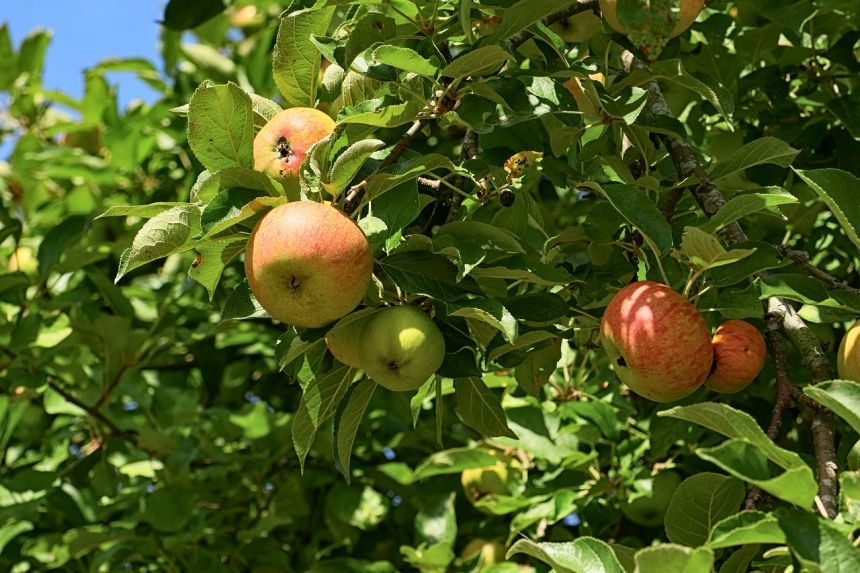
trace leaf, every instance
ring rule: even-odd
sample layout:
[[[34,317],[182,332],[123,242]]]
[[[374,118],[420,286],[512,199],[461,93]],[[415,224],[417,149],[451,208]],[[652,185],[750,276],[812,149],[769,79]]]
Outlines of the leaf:
[[[703,459],[712,463],[735,476],[764,490],[781,499],[805,508],[811,507],[818,488],[811,468],[806,465],[790,466],[780,473],[769,462],[763,452],[746,441],[738,439],[733,439],[711,448],[698,448],[695,453]]]
[[[228,189],[219,193],[204,209],[201,215],[201,226],[204,233],[203,238],[209,238],[262,212],[286,202],[285,197],[278,197],[260,196],[260,191],[238,187]]]
[[[334,8],[324,8],[317,10],[311,10],[296,12],[282,17],[279,27],[273,55],[273,74],[275,82],[285,101],[285,107],[313,107],[316,102],[316,96],[319,78],[320,54],[311,41],[311,35],[324,35],[334,13]]]
[[[386,146],[385,142],[375,139],[369,139],[356,142],[341,153],[335,161],[328,179],[322,183],[323,188],[333,197],[338,197],[347,187],[370,156],[376,151]]]
[[[708,540],[712,528],[716,522],[736,513],[745,497],[745,488],[739,480],[716,473],[704,472],[692,476],[684,480],[675,491],[666,510],[665,527],[668,538],[671,542],[696,547],[702,545]]]
[[[333,415],[338,405],[343,398],[352,380],[354,370],[346,366],[340,366],[323,375],[310,381],[304,389],[301,401],[292,422],[292,433],[293,443],[303,471],[305,460],[318,430],[325,421]]]
[[[785,167],[789,167],[800,151],[793,148],[783,141],[773,137],[764,137],[748,143],[737,149],[727,161],[719,163],[710,170],[710,177],[715,180],[741,172],[751,167],[764,164],[770,164]]]
[[[188,242],[200,232],[200,212],[197,206],[191,205],[184,205],[171,208],[157,215],[146,222],[137,233],[130,247],[122,253],[115,283],[130,271],[147,263],[187,249]]]
[[[428,154],[405,161],[401,161],[388,171],[376,174],[370,177],[365,188],[368,198],[373,201],[385,192],[405,182],[439,169],[445,169],[449,171],[457,170],[450,159],[443,155],[437,154]]]
[[[223,0],[196,0],[192,2],[185,0],[170,0],[164,10],[164,19],[162,23],[167,29],[179,31],[191,29],[222,13],[226,9]]]
[[[860,249],[860,203],[857,192],[860,187],[860,179],[852,174],[838,169],[820,169],[816,170],[795,170],[798,174],[820,197],[836,217],[847,236]]]
[[[144,520],[150,523],[156,530],[166,532],[176,532],[181,530],[191,518],[194,507],[194,499],[190,492],[181,491],[174,487],[167,486],[157,490],[146,498],[143,516]]]
[[[465,53],[454,60],[441,71],[441,76],[456,78],[471,76],[491,75],[496,72],[506,63],[513,60],[513,56],[498,45],[488,45]]]
[[[266,312],[259,304],[256,300],[251,291],[246,280],[235,287],[228,297],[222,309],[221,317],[221,321],[238,320],[268,316]]]
[[[381,99],[369,99],[352,106],[341,109],[337,117],[337,124],[359,124],[377,127],[395,127],[414,121],[420,108],[414,101],[385,105],[385,101]]]
[[[477,285],[468,277],[461,281],[457,281],[457,268],[445,257],[422,251],[411,251],[392,255],[380,260],[380,267],[403,289],[414,294],[420,294],[444,301],[453,301],[478,291]]]
[[[205,81],[195,91],[190,100],[188,116],[188,142],[195,155],[207,170],[214,172],[227,168],[236,167],[253,168],[253,153],[254,125],[251,99],[242,89],[232,82],[225,85],[212,85]]]
[[[420,480],[439,475],[459,474],[466,469],[486,467],[494,465],[498,462],[497,458],[484,449],[464,447],[436,452],[429,456],[416,467],[412,475],[411,481],[416,482]]]
[[[170,208],[183,205],[187,205],[187,203],[177,202],[157,202],[143,205],[118,205],[110,207],[101,214],[96,217],[96,219],[102,218],[122,216],[131,216],[143,218],[150,218]]]
[[[79,239],[91,226],[90,217],[83,215],[74,215],[67,218],[57,225],[49,229],[45,234],[38,251],[38,273],[43,276],[55,265],[59,262],[64,252]]]
[[[726,250],[718,239],[712,235],[703,231],[699,228],[687,226],[684,231],[680,251],[692,264],[701,269],[708,269],[729,264],[736,262],[753,254],[756,249],[738,249]]]
[[[691,549],[691,548],[673,544],[661,544],[639,550],[635,555],[636,573],[711,573],[714,560],[714,554],[710,549],[704,548]]]
[[[591,537],[580,537],[571,542],[543,542],[539,543],[526,539],[520,539],[508,550],[507,557],[519,554],[525,554],[541,561],[549,565],[558,573],[623,573],[625,572],[610,546],[601,540]]]
[[[487,437],[505,436],[513,438],[517,437],[508,426],[504,411],[498,398],[484,383],[480,378],[474,377],[470,378],[458,378],[454,380],[454,384],[456,399],[455,411],[464,423]]]
[[[821,518],[816,514],[791,508],[777,511],[780,526],[785,533],[787,544],[799,561],[803,571],[842,572],[848,573],[860,570],[860,551],[854,546],[846,533],[839,530],[833,522]]]
[[[194,263],[188,272],[189,276],[208,290],[210,303],[213,299],[216,287],[219,282],[224,269],[239,253],[243,252],[247,243],[247,236],[234,236],[224,238],[200,248],[197,252],[197,256]]]
[[[797,203],[798,199],[789,193],[776,187],[768,188],[769,192],[751,193],[736,196],[731,199],[710,219],[699,228],[706,233],[713,233],[750,214],[780,205]]]
[[[603,186],[601,190],[613,206],[629,223],[637,228],[656,248],[656,255],[661,256],[668,252],[672,245],[672,235],[671,228],[654,203],[642,192],[632,186],[621,184],[608,184]]]
[[[350,483],[350,461],[352,449],[358,428],[373,394],[377,387],[376,383],[369,379],[364,378],[349,388],[344,398],[339,405],[335,415],[333,446],[335,465],[344,476],[347,482]]]
[[[431,79],[435,77],[438,68],[431,62],[410,48],[390,45],[381,45],[373,51],[373,59],[383,64],[389,65],[395,68],[414,73]]]
[[[846,421],[856,432],[860,433],[860,383],[848,380],[832,380],[811,386],[807,386],[803,389],[804,393],[831,410]]]
[[[578,1],[576,0],[520,0],[512,6],[502,11],[501,19],[494,33],[484,41],[488,43],[495,43],[506,39],[516,34],[547,16],[563,10]]]
[[[725,518],[713,527],[707,546],[713,549],[718,549],[737,545],[758,544],[784,544],[786,540],[784,534],[780,528],[776,516],[759,511],[741,511],[741,512]]]
[[[5,547],[12,539],[25,532],[33,530],[34,527],[32,522],[23,520],[16,520],[15,518],[11,518],[4,523],[0,528],[0,554],[1,556]]]

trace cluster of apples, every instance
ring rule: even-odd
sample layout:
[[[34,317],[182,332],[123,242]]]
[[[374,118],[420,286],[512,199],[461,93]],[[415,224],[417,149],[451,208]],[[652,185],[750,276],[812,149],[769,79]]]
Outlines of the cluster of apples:
[[[600,339],[613,364],[617,376],[634,392],[655,402],[671,402],[687,396],[704,384],[709,388],[720,393],[733,393],[742,390],[754,380],[764,366],[766,351],[764,338],[756,327],[742,320],[729,320],[719,326],[712,337],[701,313],[686,299],[667,285],[649,281],[642,281],[623,287],[611,300],[604,313],[600,327]]]
[[[256,225],[247,244],[244,263],[249,286],[261,306],[276,320],[301,328],[324,327],[350,314],[362,301],[372,280],[373,256],[367,237],[354,221],[332,205],[311,201],[293,201],[276,207],[264,215]],[[417,389],[441,366],[445,353],[443,336],[433,320],[418,308],[411,306],[395,306],[340,321],[328,334],[326,341],[334,357],[350,366],[363,369],[374,381],[391,390],[406,391]],[[281,111],[271,118],[254,138],[254,168],[280,180],[295,179],[310,147],[333,132],[335,123],[328,115],[314,108],[297,107]]]

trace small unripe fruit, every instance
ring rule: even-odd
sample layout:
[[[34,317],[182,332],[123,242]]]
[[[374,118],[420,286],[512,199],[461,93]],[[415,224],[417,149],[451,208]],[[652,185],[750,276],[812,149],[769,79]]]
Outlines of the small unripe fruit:
[[[845,334],[840,344],[837,354],[837,368],[839,379],[850,380],[860,383],[860,321],[857,321]]]
[[[729,320],[719,326],[713,336],[714,363],[712,371],[704,384],[709,388],[720,393],[734,393],[743,390],[756,378],[764,366],[766,357],[766,345],[763,336],[755,326],[743,320]]]
[[[476,468],[470,468],[463,471],[461,475],[461,483],[468,498],[474,501],[485,495],[496,494],[504,494],[508,493],[508,485],[510,478],[509,472],[507,466],[500,462],[491,466]]]

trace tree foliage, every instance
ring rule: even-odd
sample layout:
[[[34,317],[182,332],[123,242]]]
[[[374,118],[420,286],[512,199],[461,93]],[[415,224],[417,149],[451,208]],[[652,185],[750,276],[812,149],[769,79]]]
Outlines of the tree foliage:
[[[323,0],[210,2],[170,0],[160,36],[163,62],[106,59],[87,70],[81,99],[45,89],[40,80],[50,35],[34,31],[17,47],[0,27],[0,91],[5,99],[0,136],[15,143],[0,172],[0,389],[0,569],[12,571],[421,572],[606,572],[860,571],[860,382],[834,379],[835,349],[860,311],[860,163],[860,4],[854,0],[710,2],[689,30],[669,39],[675,2],[619,0],[617,18],[637,30],[625,36],[604,24],[597,2],[565,0]],[[323,340],[330,327],[297,330],[269,319],[250,294],[241,260],[251,228],[269,208],[299,199],[330,202],[356,219],[374,247],[374,281],[358,313],[394,304],[416,304],[430,313],[446,339],[442,368],[415,393],[390,392],[332,357]],[[746,319],[767,334],[771,356],[758,379],[740,394],[720,395],[703,388],[677,403],[655,405],[620,384],[596,336],[602,311],[621,286],[644,279],[665,283],[691,297],[712,329],[727,319]],[[316,106],[338,121],[334,134],[314,147],[291,185],[253,170],[252,137],[279,109]],[[119,107],[108,73],[131,72],[162,94],[156,102]],[[487,541],[507,548],[507,562],[481,563],[475,539]]]

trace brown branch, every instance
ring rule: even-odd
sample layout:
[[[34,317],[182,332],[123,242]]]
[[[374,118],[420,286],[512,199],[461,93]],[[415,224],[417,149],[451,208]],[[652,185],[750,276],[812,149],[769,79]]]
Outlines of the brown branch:
[[[776,315],[782,328],[801,354],[802,361],[817,383],[833,377],[829,362],[817,338],[797,314],[793,307],[778,298],[772,297],[767,300],[769,314]],[[689,188],[699,206],[710,217],[714,216],[727,201],[710,178],[698,159],[692,146],[677,136],[659,135],[661,140],[668,151],[676,168],[680,180],[694,178],[699,182]],[[837,489],[834,435],[830,414],[817,411],[812,420],[813,447],[818,467],[819,500],[829,516],[835,516],[837,512]],[[649,92],[647,108],[652,114],[672,117],[671,112],[656,80],[646,81],[646,88]],[[747,241],[747,236],[736,221],[719,231],[721,235],[730,245]],[[626,67],[632,70],[648,70],[647,64],[636,58],[630,51],[623,53],[622,59]],[[778,402],[774,409],[774,417],[781,417],[781,411],[776,411],[777,405],[783,409],[786,404]],[[762,272],[757,276],[766,276]]]
[[[109,398],[118,385],[119,385],[128,369],[127,365],[123,364],[118,370],[114,377],[107,386],[105,386],[93,408],[99,410]]]
[[[131,443],[136,446],[137,442],[133,435],[120,428],[100,411],[96,408],[88,405],[70,393],[54,381],[48,381],[48,385],[59,394],[67,401],[79,407],[92,417],[98,420],[110,430],[111,434],[121,438]]]
[[[846,291],[860,295],[860,289],[851,286],[810,263],[810,257],[807,252],[798,250],[791,250],[785,245],[781,245],[778,250],[782,256],[791,259],[793,263],[806,272],[826,285],[833,289]]]

